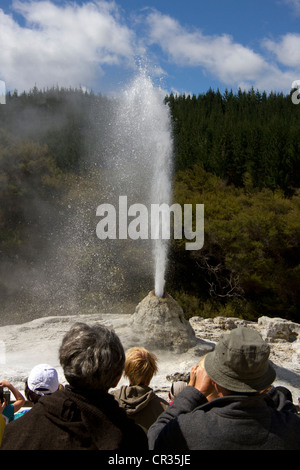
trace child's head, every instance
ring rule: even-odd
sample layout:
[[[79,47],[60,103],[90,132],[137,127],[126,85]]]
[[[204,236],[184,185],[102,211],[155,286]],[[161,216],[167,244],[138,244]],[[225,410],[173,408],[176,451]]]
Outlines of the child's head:
[[[142,347],[133,347],[126,352],[125,366],[124,371],[124,375],[129,379],[130,385],[142,385],[149,386],[151,380],[153,376],[158,370],[157,365],[157,357],[152,353]]]

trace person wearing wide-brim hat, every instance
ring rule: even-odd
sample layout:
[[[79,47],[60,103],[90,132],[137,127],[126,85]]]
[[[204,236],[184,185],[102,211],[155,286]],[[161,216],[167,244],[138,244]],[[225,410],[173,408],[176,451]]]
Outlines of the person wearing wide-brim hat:
[[[194,366],[191,370],[189,385],[174,400],[173,404],[161,415],[148,431],[149,449],[159,451],[208,450],[271,450],[300,449],[300,417],[297,413],[297,409],[281,390],[272,386],[276,376],[275,370],[269,359],[270,348],[257,331],[249,327],[239,327],[226,334],[222,335],[214,350],[206,355],[202,365]],[[278,394],[282,394],[278,401]]]

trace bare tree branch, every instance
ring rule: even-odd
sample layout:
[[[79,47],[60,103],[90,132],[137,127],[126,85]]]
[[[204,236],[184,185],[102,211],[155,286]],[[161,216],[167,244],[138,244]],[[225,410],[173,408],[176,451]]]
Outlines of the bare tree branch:
[[[206,281],[209,286],[209,293],[211,297],[226,298],[243,298],[244,292],[240,284],[240,280],[239,276],[236,272],[227,270],[221,262],[216,265],[212,265],[209,261],[210,256],[206,255],[207,256],[202,256],[200,262],[197,262],[197,266],[201,269],[206,270]]]

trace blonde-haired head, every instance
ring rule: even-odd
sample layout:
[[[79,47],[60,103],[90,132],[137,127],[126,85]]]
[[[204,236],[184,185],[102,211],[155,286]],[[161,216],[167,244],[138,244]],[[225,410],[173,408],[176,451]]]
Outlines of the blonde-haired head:
[[[124,371],[124,375],[129,379],[130,385],[144,385],[148,386],[153,376],[158,370],[157,365],[157,357],[152,353],[142,347],[134,347],[129,349],[126,353],[125,366]]]

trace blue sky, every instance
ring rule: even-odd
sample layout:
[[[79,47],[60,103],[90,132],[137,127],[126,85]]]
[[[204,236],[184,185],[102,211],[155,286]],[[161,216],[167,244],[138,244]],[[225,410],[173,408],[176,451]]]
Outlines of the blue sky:
[[[168,92],[197,94],[205,92],[210,88],[223,90],[227,88],[235,91],[252,87],[262,90],[289,93],[293,81],[300,79],[300,0],[209,0],[162,0],[68,1],[52,0],[46,1],[0,0],[0,79],[5,81],[7,89],[20,92],[36,87],[41,88],[55,86],[82,87],[106,94],[115,93],[124,87],[140,66],[146,67],[154,82]]]

